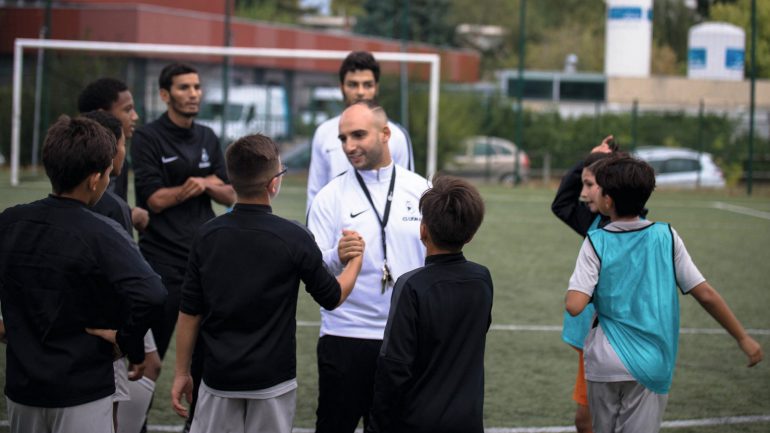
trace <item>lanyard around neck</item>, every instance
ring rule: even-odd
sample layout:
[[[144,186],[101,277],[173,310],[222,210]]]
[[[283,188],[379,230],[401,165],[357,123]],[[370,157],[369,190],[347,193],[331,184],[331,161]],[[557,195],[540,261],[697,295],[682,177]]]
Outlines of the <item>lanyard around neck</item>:
[[[371,206],[376,216],[381,228],[381,235],[383,254],[384,261],[387,261],[386,238],[385,228],[388,222],[391,205],[392,201],[396,175],[395,165],[394,163],[385,206],[382,218],[380,216],[374,204],[370,193],[364,181],[359,172],[355,170],[356,178]]]

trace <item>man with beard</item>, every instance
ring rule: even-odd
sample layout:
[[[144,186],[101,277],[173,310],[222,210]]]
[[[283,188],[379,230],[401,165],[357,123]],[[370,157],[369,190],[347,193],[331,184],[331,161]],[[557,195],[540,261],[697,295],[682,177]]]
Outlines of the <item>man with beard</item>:
[[[198,113],[202,96],[202,91],[198,71],[186,64],[175,63],[165,66],[159,75],[159,93],[168,110],[154,121],[136,130],[131,151],[135,174],[136,204],[150,211],[150,223],[145,232],[140,234],[139,246],[144,256],[156,272],[160,275],[169,293],[162,316],[152,327],[160,357],[164,357],[176,324],[184,276],[189,252],[195,233],[203,223],[214,217],[211,200],[230,207],[235,201],[235,193],[228,180],[222,152],[217,137],[211,129],[193,122]],[[194,377],[200,379],[200,372],[194,368]],[[197,355],[194,364],[200,366],[200,360]]]
[[[211,200],[230,207],[235,202],[235,193],[228,181],[223,155],[217,138],[211,129],[195,123],[193,118],[198,114],[202,93],[199,76],[196,70],[189,65],[174,63],[162,69],[159,79],[159,95],[167,106],[167,111],[154,121],[136,130],[131,151],[135,173],[136,204],[150,211],[150,224],[140,236],[139,246],[146,259],[161,277],[169,293],[162,317],[152,327],[160,357],[164,357],[178,317],[181,289],[190,248],[197,229],[214,215]]]
[[[306,211],[309,211],[311,203],[318,192],[333,179],[351,168],[338,137],[340,116],[337,116],[324,122],[316,129],[311,144],[311,159],[308,177],[307,198]],[[371,53],[362,51],[356,51],[349,54],[341,64],[339,71],[340,88],[342,92],[345,104],[349,106],[359,101],[368,101],[375,100],[379,88],[380,66]],[[413,154],[411,142],[407,131],[401,126],[391,121],[387,121],[391,134],[388,145],[393,162],[410,171],[414,170]]]
[[[308,216],[308,227],[314,235],[327,268],[335,274],[340,274],[351,252],[361,248],[360,239],[366,243],[362,268],[353,291],[344,303],[333,311],[321,310],[321,329],[317,347],[319,386],[316,433],[353,433],[362,417],[367,427],[373,397],[375,372],[391,303],[393,283],[403,274],[424,265],[426,249],[420,240],[420,212],[418,206],[420,198],[429,185],[426,179],[394,163],[388,145],[392,134],[385,111],[373,101],[358,101],[342,112],[338,128],[338,138],[342,152],[349,161],[350,169],[327,184],[318,194],[312,204]]]

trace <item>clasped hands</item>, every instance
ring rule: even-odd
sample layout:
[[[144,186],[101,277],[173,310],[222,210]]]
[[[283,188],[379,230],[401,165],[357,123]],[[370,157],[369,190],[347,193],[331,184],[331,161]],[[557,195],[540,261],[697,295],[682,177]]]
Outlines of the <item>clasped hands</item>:
[[[365,244],[362,236],[357,231],[343,229],[341,237],[338,244],[338,254],[340,261],[343,265],[352,259],[363,255]]]

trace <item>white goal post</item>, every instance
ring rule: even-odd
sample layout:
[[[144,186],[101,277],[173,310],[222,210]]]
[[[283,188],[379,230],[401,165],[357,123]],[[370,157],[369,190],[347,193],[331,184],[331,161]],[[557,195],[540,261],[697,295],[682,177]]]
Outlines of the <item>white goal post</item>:
[[[328,60],[342,60],[350,53],[346,51],[231,47],[160,44],[56,40],[33,39],[20,38],[15,40],[14,49],[12,109],[11,144],[11,185],[16,187],[19,183],[22,69],[24,49],[40,49],[147,54],[178,54],[206,56],[211,55],[237,57],[255,57]],[[437,158],[437,133],[440,72],[440,58],[438,54],[426,54],[395,52],[373,52],[379,62],[401,62],[426,64],[430,65],[429,88],[426,177],[430,178],[436,172]]]

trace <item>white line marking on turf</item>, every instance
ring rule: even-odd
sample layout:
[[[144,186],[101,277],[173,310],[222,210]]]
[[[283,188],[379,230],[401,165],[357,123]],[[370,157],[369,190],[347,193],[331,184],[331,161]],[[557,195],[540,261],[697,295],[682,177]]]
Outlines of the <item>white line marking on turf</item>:
[[[663,429],[669,429],[687,427],[702,427],[720,425],[747,424],[752,423],[770,422],[770,415],[762,415],[758,416],[740,416],[716,418],[697,419],[687,420],[665,421],[661,424]],[[575,426],[553,426],[551,427],[533,427],[511,428],[489,428],[485,429],[485,433],[561,433],[576,432]]]
[[[556,325],[524,325],[502,324],[492,324],[490,330],[509,331],[552,332],[561,332],[563,327]],[[704,334],[708,335],[715,334],[727,334],[725,330],[720,328],[680,328],[680,334]],[[320,327],[320,322],[306,321],[297,321],[297,327]],[[747,333],[754,335],[770,335],[770,329],[747,329]]]
[[[485,433],[567,433],[576,432],[576,428],[573,426],[554,426],[550,427],[531,427],[509,428],[489,428],[485,429]]]
[[[737,416],[717,418],[665,421],[661,424],[663,429],[668,429],[688,427],[701,427],[722,425],[751,424],[766,422],[770,422],[770,415],[761,415],[757,416]],[[484,429],[485,433],[569,433],[577,431],[574,426],[549,426],[547,427],[490,428]],[[148,425],[148,432],[182,432],[182,427],[180,426]],[[293,428],[292,433],[313,433],[316,429],[302,428]],[[362,433],[362,429],[357,429],[355,433]]]
[[[770,422],[770,415],[759,415],[755,416],[737,416],[717,418],[696,419],[690,420],[663,421],[662,426],[664,428],[697,427],[706,426],[740,424],[755,423]]]
[[[663,429],[688,427],[700,427],[720,425],[750,424],[770,422],[770,415],[756,415],[754,416],[731,416],[727,417],[683,420],[665,421],[661,424]],[[522,427],[510,428],[498,427],[485,429],[485,433],[564,433],[575,432],[575,426],[548,426],[546,427]],[[147,426],[147,432],[181,432],[184,426],[178,425],[153,425],[151,424]],[[307,428],[293,428],[292,433],[312,433],[316,430]],[[9,421],[5,420],[0,420],[0,427],[10,427]],[[355,433],[361,433],[362,429],[357,429]]]
[[[177,426],[165,425],[147,425],[147,432],[182,432],[184,428],[182,425]]]
[[[491,326],[491,330],[514,331],[554,332],[562,332],[562,326],[550,325],[516,325],[494,324]],[[727,334],[726,330],[719,328],[680,328],[680,334]],[[770,329],[747,329],[747,333],[755,335],[770,335]]]
[[[554,325],[523,325],[501,324],[494,324],[489,328],[492,330],[515,331],[524,331],[547,332],[562,332],[562,326]]]
[[[680,328],[680,334],[727,334],[726,330],[719,328]],[[750,329],[745,329],[749,334],[758,335],[770,335],[770,329]]]
[[[722,202],[714,202],[711,207],[718,209],[736,213],[755,217],[770,220],[770,212],[761,211],[750,208],[730,204]]]

